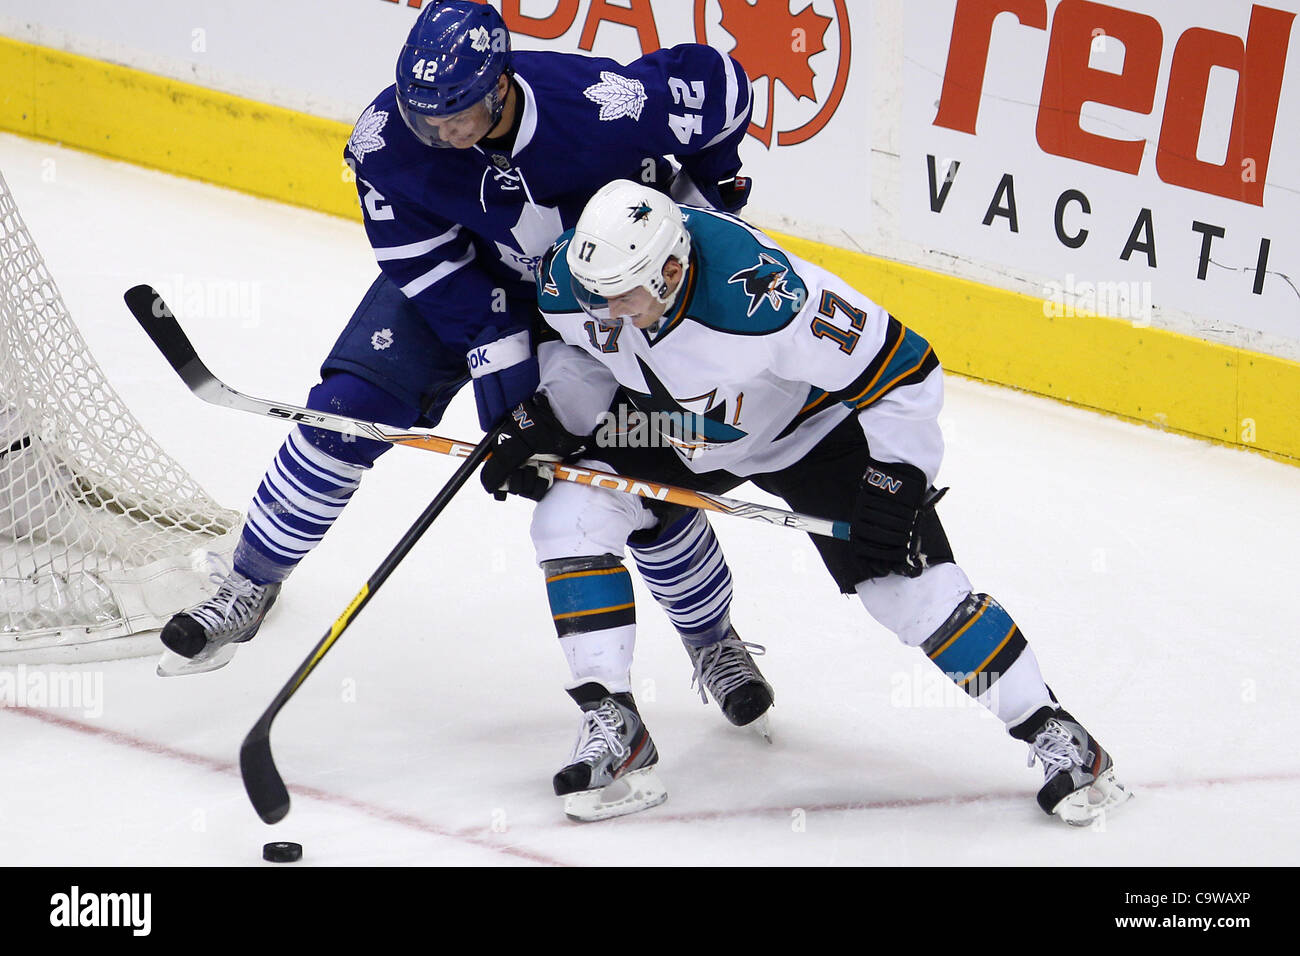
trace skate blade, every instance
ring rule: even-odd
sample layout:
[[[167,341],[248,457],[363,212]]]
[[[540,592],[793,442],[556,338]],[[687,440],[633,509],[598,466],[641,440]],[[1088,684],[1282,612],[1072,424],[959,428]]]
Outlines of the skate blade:
[[[227,644],[211,649],[206,649],[193,658],[186,658],[165,648],[157,665],[156,672],[158,677],[172,677],[193,675],[219,669],[227,665],[238,650],[237,644]]]
[[[1100,817],[1131,799],[1133,794],[1117,781],[1112,767],[1102,774],[1091,786],[1074,792],[1062,800],[1052,811],[1070,826],[1089,827]]]
[[[764,740],[767,744],[773,744],[773,739],[771,729],[771,723],[768,714],[765,713],[748,725],[748,726]]]
[[[570,819],[581,822],[592,822],[633,813],[659,805],[666,801],[667,793],[652,765],[622,776],[604,788],[577,792],[565,797],[565,815]]]

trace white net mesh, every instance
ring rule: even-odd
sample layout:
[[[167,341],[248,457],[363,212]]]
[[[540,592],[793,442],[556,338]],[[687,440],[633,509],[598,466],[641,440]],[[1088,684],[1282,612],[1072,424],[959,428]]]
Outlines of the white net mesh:
[[[21,218],[5,181],[0,175],[0,660],[4,651],[52,643],[91,642],[158,626],[158,620],[193,599],[192,585],[177,585],[177,574],[190,575],[191,555],[237,527],[238,513],[219,508],[192,478],[153,442],[112,389],[91,356]]]

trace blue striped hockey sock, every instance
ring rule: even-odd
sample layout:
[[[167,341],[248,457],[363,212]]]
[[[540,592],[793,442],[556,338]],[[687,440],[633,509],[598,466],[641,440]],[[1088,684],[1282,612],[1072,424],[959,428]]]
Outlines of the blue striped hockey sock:
[[[234,555],[234,569],[259,584],[282,581],[321,540],[348,503],[368,467],[340,460],[312,445],[299,427],[291,433],[277,454],[249,506],[241,536]]]
[[[732,594],[732,577],[714,532],[702,513],[694,510],[671,526],[653,542],[643,547],[633,545],[630,549],[644,582],[688,645],[695,647],[707,646],[725,638],[730,628],[729,612]]]

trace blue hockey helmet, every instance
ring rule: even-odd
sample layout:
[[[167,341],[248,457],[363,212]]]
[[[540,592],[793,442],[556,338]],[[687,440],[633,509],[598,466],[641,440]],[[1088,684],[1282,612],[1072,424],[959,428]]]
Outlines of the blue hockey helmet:
[[[490,6],[466,0],[442,0],[424,8],[411,31],[399,57],[396,72],[396,95],[399,111],[405,123],[425,145],[442,147],[469,146],[471,142],[455,142],[456,136],[447,134],[459,118],[461,128],[487,131],[499,121],[506,99],[498,92],[499,78],[510,71],[511,55],[509,32],[498,12]]]

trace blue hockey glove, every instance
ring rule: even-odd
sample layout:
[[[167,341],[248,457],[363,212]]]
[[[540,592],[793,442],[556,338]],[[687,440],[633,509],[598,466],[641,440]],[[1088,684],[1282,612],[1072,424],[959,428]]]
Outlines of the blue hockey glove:
[[[472,378],[480,426],[486,432],[493,428],[514,407],[534,393],[539,383],[538,357],[532,351],[529,334],[525,329],[505,334],[493,327],[483,331],[467,353],[467,361]]]

